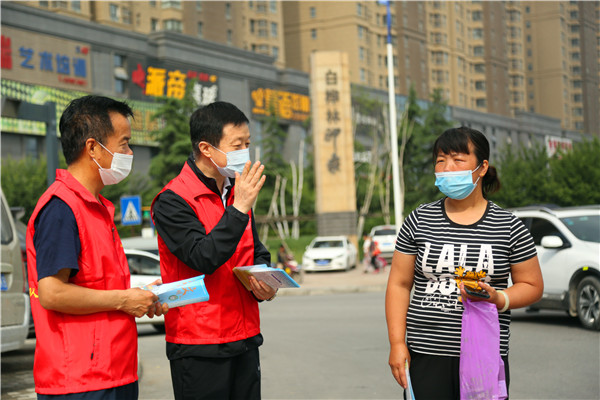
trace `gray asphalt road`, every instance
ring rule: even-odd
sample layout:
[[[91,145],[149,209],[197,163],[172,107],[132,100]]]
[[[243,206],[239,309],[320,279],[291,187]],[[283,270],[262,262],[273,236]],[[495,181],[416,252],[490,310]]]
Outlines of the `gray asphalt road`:
[[[387,365],[388,347],[383,305],[384,293],[355,293],[327,295],[278,297],[276,301],[261,304],[262,325],[265,343],[261,348],[264,399],[402,399],[402,392],[393,379]],[[519,310],[513,313],[510,362],[511,366],[510,399],[600,399],[600,333],[582,329],[576,319],[569,318],[563,313],[544,312],[532,314]],[[172,399],[169,367],[165,355],[164,338],[150,327],[140,327],[139,347],[143,373],[140,385],[140,399]],[[2,355],[2,400],[35,398],[30,389],[32,380],[28,376],[31,372],[33,347],[26,350]],[[10,383],[11,394],[7,389]]]

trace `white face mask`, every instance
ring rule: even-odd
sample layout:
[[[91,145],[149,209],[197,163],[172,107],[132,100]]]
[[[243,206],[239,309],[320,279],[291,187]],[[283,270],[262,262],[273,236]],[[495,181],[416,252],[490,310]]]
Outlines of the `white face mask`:
[[[102,143],[98,142],[101,146],[113,156],[110,169],[102,168],[94,158],[93,160],[98,166],[101,179],[105,186],[119,183],[128,176],[132,168],[133,156],[121,153],[111,153]]]
[[[249,148],[239,150],[231,151],[226,153],[219,149],[211,145],[215,149],[220,152],[226,155],[227,159],[227,164],[224,168],[219,166],[211,159],[211,160],[218,170],[221,175],[231,178],[235,178],[235,172],[239,172],[240,176],[246,163],[250,159],[249,152]]]

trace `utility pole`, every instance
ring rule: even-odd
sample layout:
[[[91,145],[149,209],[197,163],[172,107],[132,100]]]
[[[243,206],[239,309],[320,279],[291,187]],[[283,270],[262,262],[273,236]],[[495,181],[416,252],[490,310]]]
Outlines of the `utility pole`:
[[[398,151],[397,117],[396,112],[396,104],[395,87],[394,72],[393,51],[391,29],[392,15],[391,17],[390,6],[391,1],[380,1],[380,4],[385,4],[387,9],[387,56],[388,78],[389,115],[390,119],[390,129],[391,151],[393,188],[394,206],[394,211],[396,231],[399,231],[402,220],[402,211],[400,205],[400,196],[402,195],[400,191],[399,174]]]

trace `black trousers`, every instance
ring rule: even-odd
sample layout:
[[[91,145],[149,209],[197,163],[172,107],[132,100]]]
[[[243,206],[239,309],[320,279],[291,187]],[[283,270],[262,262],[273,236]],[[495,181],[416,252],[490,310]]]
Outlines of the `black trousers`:
[[[170,361],[172,382],[176,400],[187,400],[216,399],[223,400],[228,399],[261,400],[261,376],[259,354],[259,349],[255,348],[233,357],[219,358],[197,357],[185,357]]]
[[[459,376],[460,357],[448,357],[427,355],[410,351],[411,361],[409,370],[415,399],[422,400],[460,400],[460,380]],[[510,379],[508,357],[503,357],[506,382],[508,394]],[[406,399],[406,392],[403,397]]]

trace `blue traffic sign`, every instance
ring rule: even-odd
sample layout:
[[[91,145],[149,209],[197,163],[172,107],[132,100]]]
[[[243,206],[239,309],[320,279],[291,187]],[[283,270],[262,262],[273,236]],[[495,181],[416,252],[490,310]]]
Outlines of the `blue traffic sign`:
[[[121,222],[123,226],[132,225],[139,225],[142,223],[141,196],[124,196],[120,198],[121,210]]]

